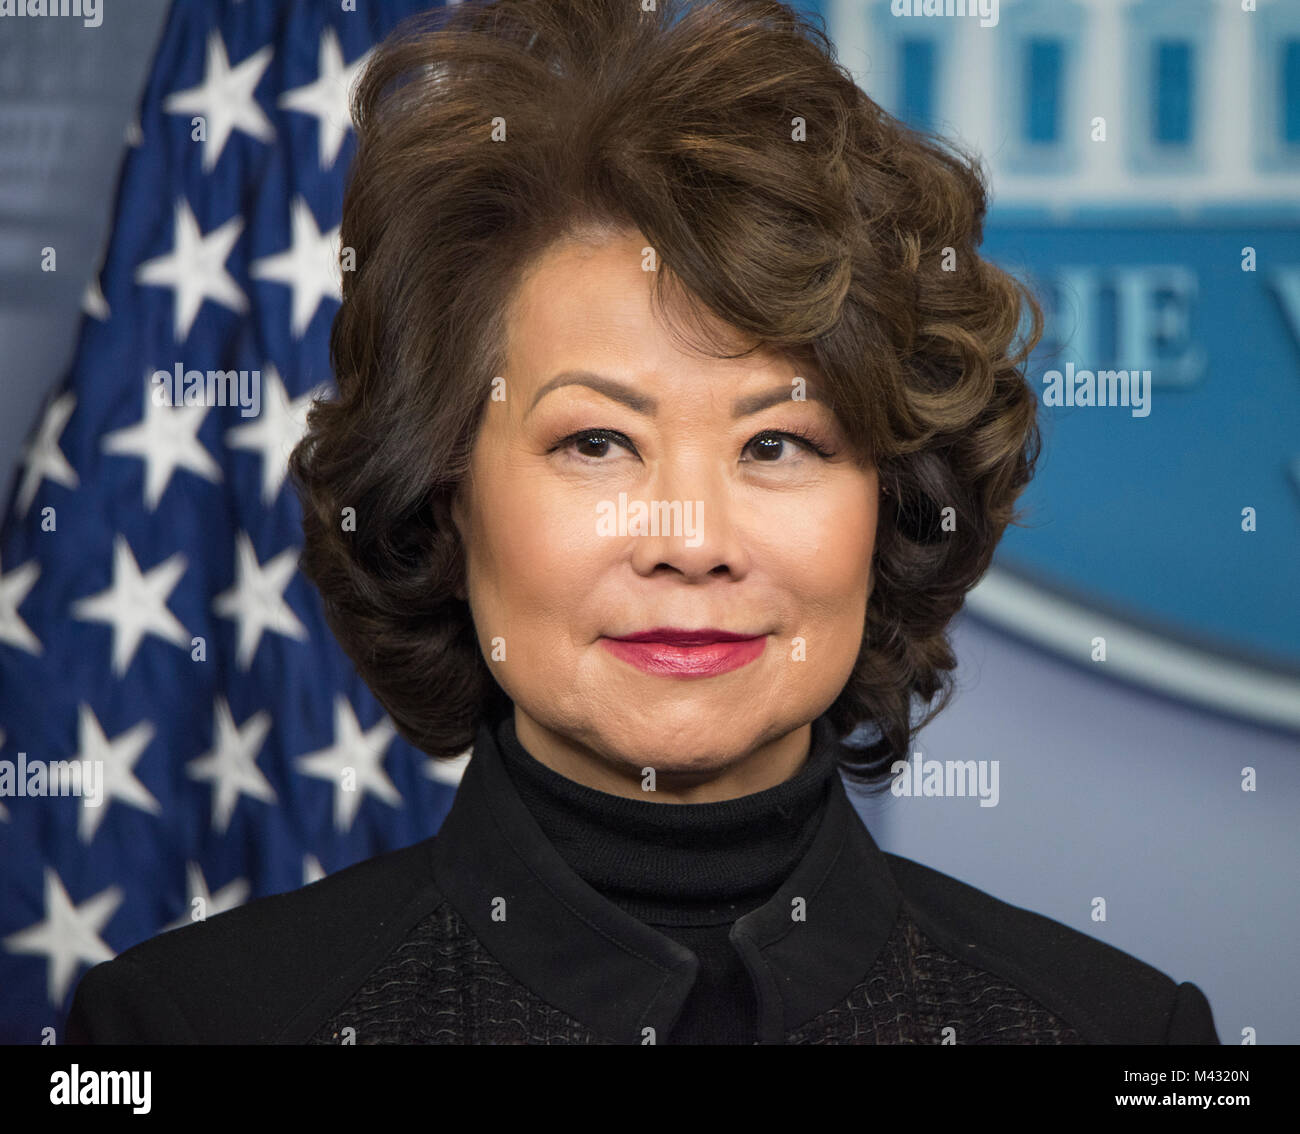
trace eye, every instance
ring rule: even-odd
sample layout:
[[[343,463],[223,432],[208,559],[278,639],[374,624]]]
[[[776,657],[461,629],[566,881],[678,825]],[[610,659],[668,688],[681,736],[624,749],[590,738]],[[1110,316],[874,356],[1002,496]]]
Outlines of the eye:
[[[582,448],[584,451],[579,453],[580,458],[588,463],[599,463],[599,459],[605,456],[611,443],[621,445],[635,453],[635,449],[625,435],[612,430],[588,429],[570,435],[560,440],[551,448],[550,452]]]
[[[780,431],[768,430],[757,435],[747,444],[746,448],[754,447],[756,454],[763,454],[758,463],[778,463],[787,442],[792,442],[823,458],[828,458],[835,455],[821,445],[810,435],[797,431]]]

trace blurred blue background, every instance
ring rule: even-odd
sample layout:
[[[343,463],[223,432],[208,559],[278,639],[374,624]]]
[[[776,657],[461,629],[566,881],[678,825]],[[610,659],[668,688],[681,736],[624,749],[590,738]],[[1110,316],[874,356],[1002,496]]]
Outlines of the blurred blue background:
[[[1300,4],[1278,0],[1244,13],[1238,0],[1002,0],[989,27],[976,16],[896,15],[888,0],[829,0],[801,5],[822,14],[846,68],[884,108],[975,149],[985,160],[994,193],[984,252],[1035,286],[1048,312],[1048,332],[1028,370],[1037,387],[1048,369],[1151,371],[1149,413],[1122,406],[1043,407],[1044,454],[1023,504],[1027,527],[1008,530],[993,568],[954,627],[959,694],[914,745],[927,759],[998,760],[1001,792],[995,808],[971,798],[858,798],[859,808],[880,845],[1113,944],[1207,993],[1222,1042],[1300,1043],[1295,941],[1300,934],[1300,428]],[[114,5],[92,35],[70,20],[3,20],[0,29],[0,461],[11,506],[27,437],[72,361],[83,314],[103,309],[94,282],[108,243],[118,173],[170,6],[163,0]],[[60,1016],[46,994],[47,954],[11,950],[0,1000],[0,1040],[31,1042]],[[47,916],[36,888],[5,895],[0,911],[0,951]],[[182,918],[197,888],[180,860],[170,864],[159,906]],[[450,803],[451,784],[425,783],[428,834]],[[323,872],[365,855],[342,839],[317,850]],[[99,937],[115,953],[148,934],[107,920]],[[237,901],[302,882],[262,877],[234,893]],[[43,247],[59,248],[58,272],[39,271]],[[201,883],[215,891],[241,879],[222,876]],[[1106,921],[1092,920],[1097,896],[1106,898]]]

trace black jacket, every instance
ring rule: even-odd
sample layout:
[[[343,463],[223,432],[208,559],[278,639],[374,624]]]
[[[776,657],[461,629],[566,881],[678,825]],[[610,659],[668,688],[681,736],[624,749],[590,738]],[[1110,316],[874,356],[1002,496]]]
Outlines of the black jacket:
[[[694,954],[608,902],[568,867],[525,808],[507,774],[490,727],[483,726],[442,831],[424,842],[359,863],[302,889],[262,900],[147,940],[88,972],[78,987],[66,1030],[71,1043],[668,1043],[699,966]],[[769,902],[737,920],[729,935],[755,984],[760,1043],[1067,1043],[1218,1044],[1211,1011],[1203,993],[1102,942],[1032,912],[1013,907],[937,871],[878,849],[835,775],[823,820],[810,850]],[[834,743],[826,718],[815,721],[814,743]]]

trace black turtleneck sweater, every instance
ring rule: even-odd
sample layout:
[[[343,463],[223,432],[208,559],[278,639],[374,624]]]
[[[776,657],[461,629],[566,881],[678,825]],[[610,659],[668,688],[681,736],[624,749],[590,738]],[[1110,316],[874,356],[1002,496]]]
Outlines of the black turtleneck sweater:
[[[821,823],[832,776],[839,774],[833,747],[813,745],[805,763],[790,779],[769,789],[731,800],[697,804],[666,804],[616,796],[576,783],[536,760],[517,740],[512,713],[498,723],[496,734],[505,767],[522,800],[558,853],[582,879],[626,912],[692,951],[700,961],[698,976],[669,1040],[675,1044],[752,1044],[757,1041],[756,996],[749,973],[727,937],[733,922],[768,901],[805,855]]]

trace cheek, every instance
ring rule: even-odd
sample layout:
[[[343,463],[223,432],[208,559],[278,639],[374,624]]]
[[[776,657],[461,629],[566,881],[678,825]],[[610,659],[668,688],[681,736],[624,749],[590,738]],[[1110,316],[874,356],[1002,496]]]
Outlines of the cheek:
[[[829,523],[820,518],[805,518],[786,528],[779,552],[785,584],[800,606],[805,619],[847,628],[854,634],[859,610],[864,614],[870,584],[876,526],[874,509],[866,508],[857,500],[847,500],[833,514],[839,517],[838,521]]]
[[[874,549],[877,518],[875,504],[858,491],[839,490],[814,501],[781,508],[779,514],[763,518],[763,527],[773,533],[772,548],[776,555],[794,569],[807,574],[813,587],[847,585],[864,580]]]
[[[873,558],[876,527],[876,513],[872,510],[865,514],[859,514],[855,522],[846,524],[832,535],[828,548],[828,558],[845,581],[845,586],[856,587],[864,586],[869,577]]]
[[[589,501],[583,494],[562,490],[535,473],[520,472],[502,476],[485,495],[482,552],[483,575],[500,601],[512,609],[508,612],[522,618],[551,617],[583,601],[583,580],[597,570],[611,544],[597,535],[594,491]]]

